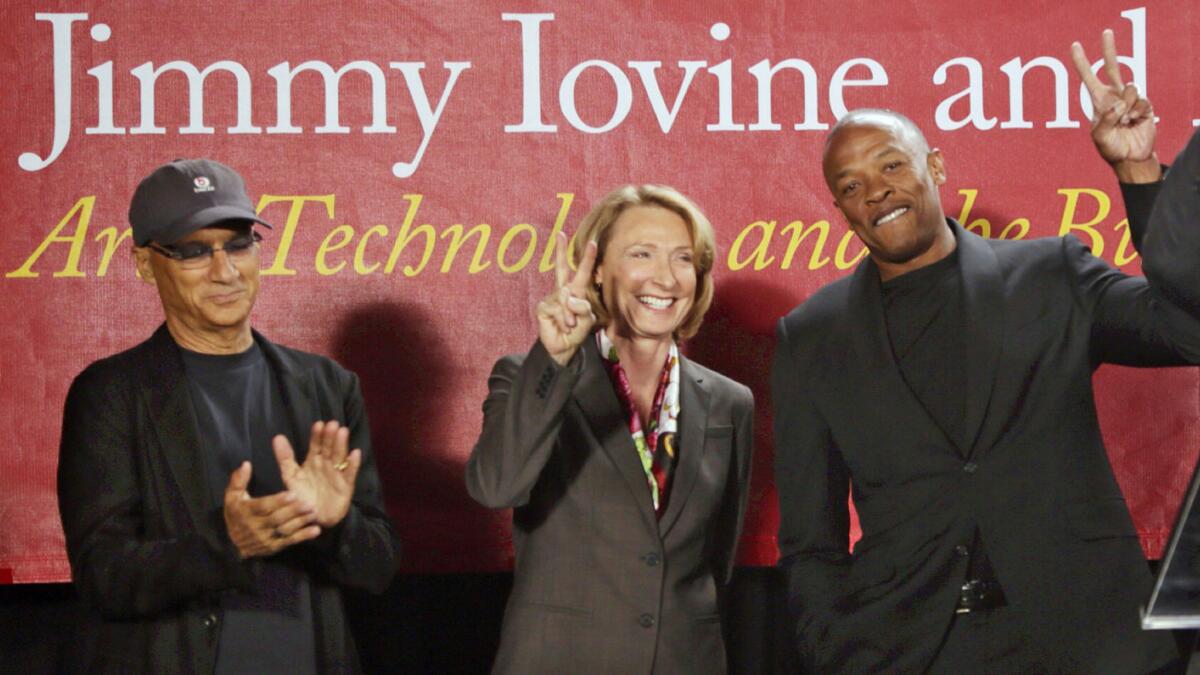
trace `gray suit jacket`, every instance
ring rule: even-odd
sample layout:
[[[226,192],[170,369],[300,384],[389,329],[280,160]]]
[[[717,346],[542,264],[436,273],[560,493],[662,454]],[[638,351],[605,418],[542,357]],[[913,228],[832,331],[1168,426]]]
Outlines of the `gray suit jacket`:
[[[681,359],[680,456],[665,514],[656,520],[645,478],[619,402],[593,342],[590,338],[567,366],[559,368],[537,342],[528,355],[505,356],[493,369],[484,408],[484,425],[465,472],[468,491],[478,502],[493,508],[513,507],[513,535],[516,560],[514,588],[507,607],[495,673],[723,673],[726,666],[718,609],[718,594],[730,575],[746,502],[751,453],[753,397],[748,388],[688,360]]]

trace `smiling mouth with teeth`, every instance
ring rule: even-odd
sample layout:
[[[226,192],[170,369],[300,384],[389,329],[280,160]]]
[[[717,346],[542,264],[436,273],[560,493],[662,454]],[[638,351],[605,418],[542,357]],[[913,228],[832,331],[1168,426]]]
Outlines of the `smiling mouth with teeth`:
[[[908,212],[909,208],[907,207],[900,207],[875,220],[874,225],[877,226],[885,224],[895,219]]]
[[[656,309],[665,309],[670,307],[674,303],[675,299],[671,298],[667,299],[654,297],[655,296],[639,296],[638,299],[641,303]]]

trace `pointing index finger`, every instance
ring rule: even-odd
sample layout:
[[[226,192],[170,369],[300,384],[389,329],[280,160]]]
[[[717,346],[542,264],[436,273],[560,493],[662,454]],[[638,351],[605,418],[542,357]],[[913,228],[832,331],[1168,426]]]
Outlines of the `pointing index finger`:
[[[556,288],[561,288],[567,284],[569,269],[566,252],[567,246],[567,236],[561,231],[556,234],[556,243],[555,247],[556,251],[555,266]]]
[[[571,283],[572,290],[576,292],[577,297],[581,297],[591,280],[597,256],[598,247],[596,242],[593,240],[588,242],[575,275]]]

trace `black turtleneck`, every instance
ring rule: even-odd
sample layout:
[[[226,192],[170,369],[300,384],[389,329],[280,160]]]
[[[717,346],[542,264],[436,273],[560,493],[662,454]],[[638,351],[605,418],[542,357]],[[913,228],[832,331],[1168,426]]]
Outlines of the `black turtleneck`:
[[[913,394],[950,441],[961,450],[966,446],[963,426],[965,390],[965,323],[957,249],[939,261],[882,283],[884,316],[893,354],[904,380]]]

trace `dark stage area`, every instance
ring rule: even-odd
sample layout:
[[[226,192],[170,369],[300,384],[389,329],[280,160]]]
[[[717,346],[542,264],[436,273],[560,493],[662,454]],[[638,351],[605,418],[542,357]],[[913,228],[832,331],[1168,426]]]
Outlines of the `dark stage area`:
[[[487,672],[498,644],[501,618],[512,583],[512,574],[399,575],[383,596],[349,595],[347,601],[364,669],[370,673],[439,674]],[[67,584],[0,586],[0,672],[36,675],[63,672],[81,608],[73,587]],[[782,578],[774,568],[737,568],[727,598],[726,643],[734,673],[787,673],[795,670],[790,650]]]
[[[487,673],[499,641],[500,622],[512,583],[511,573],[489,574],[402,575],[380,596],[349,594],[347,600],[364,670],[369,673],[429,674]],[[73,587],[68,584],[0,585],[0,673],[47,674],[63,672],[81,608]],[[745,567],[736,569],[729,589],[724,627],[731,675],[749,675],[798,672],[798,664],[792,650],[782,575],[775,568]],[[1173,631],[1183,653],[1187,653],[1195,642],[1195,630]],[[1150,561],[1151,569],[1157,571],[1158,561]]]

